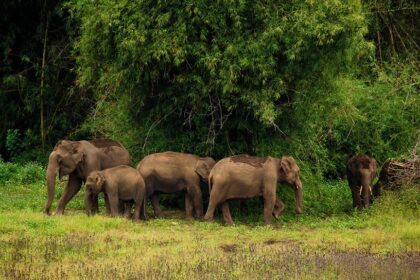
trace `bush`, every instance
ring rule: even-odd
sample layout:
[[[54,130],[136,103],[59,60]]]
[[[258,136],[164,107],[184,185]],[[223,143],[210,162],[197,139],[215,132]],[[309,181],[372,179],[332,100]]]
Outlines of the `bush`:
[[[0,163],[0,185],[13,184],[30,184],[43,182],[45,178],[45,169],[40,164],[36,163],[16,164],[18,163]]]
[[[20,137],[20,133],[18,129],[9,129],[7,130],[6,141],[6,148],[9,154],[9,157],[13,160],[20,155],[20,154],[22,147],[22,143]]]

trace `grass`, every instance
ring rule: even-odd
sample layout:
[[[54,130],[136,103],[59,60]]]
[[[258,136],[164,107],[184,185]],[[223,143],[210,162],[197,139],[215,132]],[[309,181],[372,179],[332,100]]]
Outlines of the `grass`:
[[[286,189],[280,191],[288,208],[284,215],[268,227],[262,226],[262,209],[259,200],[239,205],[234,203],[232,211],[236,225],[232,227],[225,227],[220,219],[212,223],[184,220],[182,210],[166,209],[164,219],[153,219],[137,224],[122,218],[111,218],[100,215],[88,218],[84,213],[81,193],[70,203],[65,216],[45,216],[42,211],[46,195],[46,188],[43,181],[44,171],[42,167],[35,165],[20,166],[0,163],[0,278],[13,279],[165,279],[259,279],[264,278],[285,279],[418,279],[420,275],[420,193],[418,187],[408,187],[398,193],[387,193],[370,208],[362,211],[352,211],[346,182],[323,183],[316,186],[308,181],[305,185],[305,215],[297,216],[292,213],[293,194]],[[56,196],[60,195],[61,185]]]

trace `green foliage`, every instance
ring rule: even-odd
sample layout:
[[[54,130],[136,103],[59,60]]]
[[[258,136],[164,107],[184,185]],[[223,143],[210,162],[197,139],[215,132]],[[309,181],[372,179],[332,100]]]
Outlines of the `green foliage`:
[[[129,149],[136,159],[153,152],[171,150],[208,154],[218,158],[240,153],[277,156],[292,154],[307,171],[319,177],[323,175],[334,178],[344,175],[344,166],[349,155],[355,152],[368,152],[382,162],[387,158],[406,152],[415,142],[419,125],[418,64],[411,61],[399,61],[378,65],[375,61],[373,43],[365,39],[371,18],[359,1],[325,1],[311,2],[293,1],[281,4],[272,2],[257,3],[250,1],[217,2],[197,1],[193,3],[112,1],[71,1],[68,6],[73,16],[81,25],[81,32],[75,44],[79,87],[95,91],[98,101],[95,109],[76,135],[104,135],[121,140]]]
[[[345,72],[353,68],[358,60],[371,55],[373,46],[362,38],[368,30],[358,1],[339,2],[335,1],[311,2],[294,1],[282,4],[272,2],[258,3],[252,1],[234,2],[217,2],[197,1],[193,3],[112,1],[91,2],[87,1],[73,1],[69,6],[75,18],[80,22],[82,31],[76,43],[79,86],[95,90],[100,100],[88,126],[101,127],[104,135],[116,135],[130,123],[131,127],[127,141],[129,146],[145,147],[139,154],[164,149],[185,150],[203,154],[210,153],[220,156],[240,152],[254,152],[252,145],[256,137],[276,137],[272,132],[275,121],[289,116],[284,112],[298,94],[297,85],[317,80],[328,84],[334,75]],[[124,118],[114,118],[116,107],[124,112]],[[311,85],[300,91],[307,91]]]
[[[2,55],[0,91],[0,104],[4,103],[0,134],[5,140],[7,129],[19,129],[21,145],[13,144],[13,157],[6,151],[5,142],[0,144],[0,150],[7,160],[45,162],[49,148],[60,138],[78,139],[100,137],[109,137],[119,140],[127,146],[136,161],[153,152],[172,150],[211,155],[217,158],[240,153],[277,156],[290,154],[297,158],[301,166],[314,176],[342,177],[347,156],[357,151],[368,152],[381,161],[404,153],[414,144],[419,126],[419,108],[418,19],[418,4],[414,1],[355,1],[265,1],[198,1],[181,3],[172,1],[101,1],[71,0],[49,2],[45,5],[38,1],[15,1],[2,3],[2,20],[9,28],[0,44]],[[46,52],[44,107],[45,127],[48,147],[45,152],[40,150],[40,82],[42,70],[41,57],[47,20],[49,24]]]
[[[0,185],[11,184],[17,184],[15,185],[24,184],[33,184],[42,185],[42,183],[45,178],[45,169],[40,165],[36,163],[27,163],[23,165],[14,163],[0,163]]]
[[[18,129],[10,129],[7,131],[6,140],[6,148],[9,154],[10,158],[14,159],[15,158],[20,154],[22,146],[20,138],[20,134]]]
[[[91,101],[87,93],[71,88],[75,81],[74,64],[74,58],[70,55],[72,39],[77,29],[69,19],[67,14],[62,8],[63,0],[40,1],[36,0],[27,0],[23,1],[0,1],[0,25],[2,30],[0,44],[0,103],[1,107],[0,128],[0,151],[4,156],[6,160],[30,160],[45,161],[45,151],[41,150],[40,124],[41,120],[41,102],[43,106],[44,127],[46,138],[46,145],[48,150],[55,144],[58,139],[66,137],[84,118]],[[18,151],[25,154],[21,155],[16,150],[12,156],[7,151],[6,140],[8,129],[17,129],[21,132],[22,149]],[[44,80],[44,88],[42,100],[40,95],[42,76]],[[43,54],[45,50],[45,63],[43,68]],[[46,38],[45,49],[43,44]]]

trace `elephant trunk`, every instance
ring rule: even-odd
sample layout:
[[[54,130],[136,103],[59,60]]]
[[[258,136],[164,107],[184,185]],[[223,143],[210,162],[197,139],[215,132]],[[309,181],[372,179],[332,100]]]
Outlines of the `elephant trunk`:
[[[47,202],[45,208],[45,213],[49,215],[50,215],[50,211],[54,195],[55,187],[55,181],[59,168],[59,167],[57,159],[57,154],[53,151],[50,155],[46,175],[47,184],[48,194]]]
[[[366,207],[369,205],[370,201],[371,193],[371,189],[370,185],[371,181],[370,172],[369,174],[368,170],[362,170],[365,172],[362,172],[362,186],[361,193],[363,201],[363,206]]]
[[[88,189],[86,189],[84,197],[84,202],[86,213],[89,216],[93,214],[93,207],[92,198],[94,195],[92,190]]]
[[[297,214],[301,214],[303,211],[302,212],[303,206],[303,187],[300,179],[299,177],[295,184],[295,196],[296,204],[295,211]]]
[[[364,185],[362,186],[363,198],[363,203],[365,207],[369,206],[370,200],[370,186],[368,185]]]

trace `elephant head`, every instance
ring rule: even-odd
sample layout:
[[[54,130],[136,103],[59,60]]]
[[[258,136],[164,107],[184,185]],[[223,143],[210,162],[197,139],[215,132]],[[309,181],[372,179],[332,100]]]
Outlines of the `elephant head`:
[[[283,156],[280,160],[278,168],[278,182],[284,182],[288,184],[294,188],[295,194],[296,203],[295,210],[297,214],[301,214],[303,206],[303,189],[302,183],[300,177],[300,170],[293,157],[287,156]]]
[[[105,178],[103,174],[99,171],[92,171],[86,180],[86,190],[84,198],[84,201],[87,215],[90,215],[95,214],[95,210],[92,203],[94,197],[97,197],[99,193],[103,191],[103,187],[105,182]]]
[[[209,175],[211,170],[215,164],[216,163],[214,159],[210,157],[199,157],[195,166],[195,171],[200,177],[204,182],[208,183],[208,181]]]
[[[103,192],[103,186],[105,182],[105,178],[101,172],[95,171],[93,172],[91,172],[86,181],[86,190],[94,195],[98,195],[102,190]]]
[[[49,161],[47,169],[47,180],[48,196],[47,203],[45,207],[45,212],[49,214],[54,195],[55,187],[55,179],[58,174],[60,179],[64,176],[70,174],[76,169],[78,165],[83,159],[84,154],[80,143],[75,141],[61,140],[56,145],[51,153],[49,157]]]

